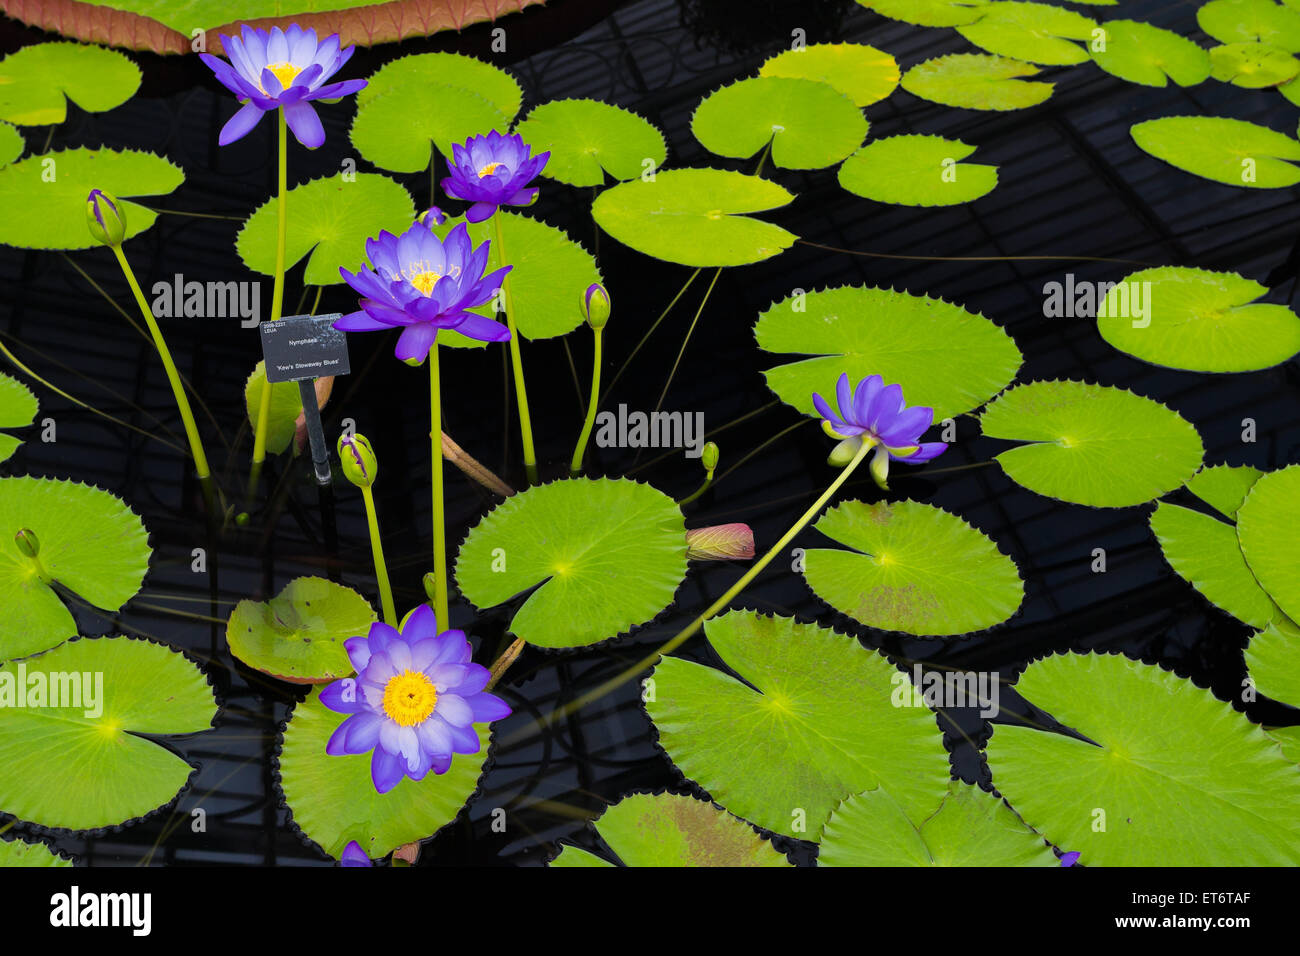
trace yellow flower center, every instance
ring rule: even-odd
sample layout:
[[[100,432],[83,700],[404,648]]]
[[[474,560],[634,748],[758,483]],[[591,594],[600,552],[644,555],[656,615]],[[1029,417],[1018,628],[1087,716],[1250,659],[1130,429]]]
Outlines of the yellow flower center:
[[[433,683],[423,673],[407,670],[390,679],[385,687],[382,703],[383,710],[388,717],[401,726],[408,727],[420,724],[433,713],[437,700],[437,692]]]
[[[300,71],[298,67],[289,62],[278,62],[280,63],[270,64],[266,67],[277,79],[280,83],[283,89],[288,89],[293,80]]]
[[[408,278],[411,284],[421,292],[421,294],[427,297],[431,295],[432,291],[438,280],[442,277],[439,273],[429,270],[409,274]]]
[[[489,163],[481,168],[478,173],[480,179],[492,174],[497,169],[503,165],[501,162],[494,162]]]

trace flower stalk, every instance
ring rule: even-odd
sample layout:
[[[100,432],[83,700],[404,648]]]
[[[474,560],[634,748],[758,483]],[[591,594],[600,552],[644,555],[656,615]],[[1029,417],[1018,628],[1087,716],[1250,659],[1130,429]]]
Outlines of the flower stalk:
[[[429,352],[431,468],[434,577],[434,608],[437,619],[449,625],[447,577],[446,570],[446,535],[444,501],[444,464],[443,460],[440,399],[440,375],[438,345],[435,338]]]
[[[516,325],[516,317],[512,298],[510,278],[508,274],[502,278],[502,293],[506,315],[506,323],[510,334],[509,345],[520,427],[526,476],[529,483],[534,485],[538,480],[538,474],[522,360],[520,341]],[[493,215],[498,261],[503,263],[507,261],[502,228],[502,214],[499,210]]]
[[[602,334],[611,312],[609,296],[605,289],[597,283],[588,287],[583,298],[582,311],[593,334],[593,354],[591,387],[584,423],[570,465],[571,476],[576,476],[582,471],[582,462],[598,409],[602,361]]]
[[[378,524],[372,488],[377,476],[377,458],[369,441],[362,434],[340,435],[337,446],[341,467],[345,477],[362,491],[375,570],[380,592],[384,623],[395,627],[400,623],[397,617]]]
[[[276,257],[271,312],[271,322],[282,319],[287,232],[287,122],[282,108],[278,111],[277,222]],[[268,384],[262,391],[259,404],[249,485],[250,495],[255,489],[262,465],[266,456],[266,446],[269,424],[272,389]]]

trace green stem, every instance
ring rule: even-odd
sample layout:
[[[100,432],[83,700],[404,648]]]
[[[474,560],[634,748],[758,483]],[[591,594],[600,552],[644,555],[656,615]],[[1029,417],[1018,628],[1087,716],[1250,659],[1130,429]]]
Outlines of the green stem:
[[[446,568],[446,538],[444,504],[444,465],[443,461],[440,398],[440,375],[438,345],[435,340],[429,353],[430,387],[431,448],[434,573],[435,580],[434,601],[435,614],[440,628],[444,630],[450,628]]]
[[[287,230],[287,125],[282,108],[277,111],[278,123],[278,154],[277,185],[278,191],[276,256],[271,313],[271,321],[275,322],[282,318]],[[252,460],[254,473],[259,472],[266,455],[266,445],[269,426],[271,398],[273,389],[268,385],[262,389],[259,407]],[[250,479],[250,486],[255,485],[255,479]]]
[[[622,364],[602,396],[602,403],[617,383],[632,360],[653,333],[675,306],[701,272],[702,268],[697,268],[644,335]]]
[[[656,413],[662,408],[664,400],[674,378],[695,328],[715,286],[722,272],[721,266],[716,271],[691,323],[685,336],[674,363],[655,408]]]
[[[688,496],[676,502],[679,507],[686,505],[700,497],[711,485],[714,479],[714,470],[707,471],[705,480],[702,484],[695,492]]]
[[[509,346],[518,408],[525,469],[529,483],[537,483],[538,475],[522,361],[519,336],[517,331],[511,289],[511,280],[508,273],[501,281],[508,328],[510,332]],[[502,225],[502,214],[499,208],[494,217],[498,263],[507,264]]]
[[[571,461],[570,471],[572,476],[576,476],[581,472],[583,459],[597,412],[602,360],[602,329],[593,329],[593,359],[590,397],[583,427]]]
[[[377,580],[379,585],[384,622],[394,627],[398,626],[399,620],[396,615],[394,602],[380,535],[372,490],[369,486],[361,486],[362,490]]]

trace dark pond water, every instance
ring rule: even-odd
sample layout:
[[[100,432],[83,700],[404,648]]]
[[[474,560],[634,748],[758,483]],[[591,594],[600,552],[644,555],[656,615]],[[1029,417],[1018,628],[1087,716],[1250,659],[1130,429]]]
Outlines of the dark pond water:
[[[1059,89],[1044,106],[1007,114],[952,110],[898,92],[868,110],[874,135],[928,132],[979,144],[978,160],[1000,165],[1001,185],[976,204],[935,211],[883,206],[842,193],[831,169],[807,174],[768,169],[799,198],[774,218],[806,240],[774,261],[723,272],[668,393],[665,408],[702,413],[723,450],[722,480],[691,508],[688,525],[748,521],[764,550],[832,479],[826,439],[811,420],[761,447],[801,419],[766,390],[751,329],[758,312],[797,288],[866,283],[941,296],[981,311],[1009,329],[1027,358],[1020,379],[1071,377],[1124,386],[1168,404],[1199,426],[1209,461],[1275,467],[1295,460],[1300,436],[1296,366],[1219,378],[1153,368],[1109,348],[1089,320],[1043,318],[1043,284],[1066,276],[1115,280],[1144,264],[1187,264],[1263,277],[1287,258],[1298,233],[1292,192],[1233,190],[1178,172],[1139,152],[1127,132],[1137,120],[1207,112],[1292,129],[1298,111],[1279,97],[1209,82],[1189,90],[1140,88],[1088,67],[1051,71]],[[308,463],[278,460],[268,476],[274,502],[214,547],[206,576],[190,571],[191,549],[208,546],[195,487],[178,455],[41,390],[42,415],[57,419],[57,443],[43,444],[34,429],[8,471],[77,478],[117,492],[144,516],[156,554],[143,592],[117,617],[80,614],[83,633],[147,633],[201,659],[224,704],[215,730],[179,743],[199,771],[172,810],[96,838],[54,834],[55,846],[94,864],[323,864],[327,859],[294,830],[273,783],[277,731],[301,691],[246,670],[226,653],[222,623],[237,599],[270,596],[299,574],[326,574],[375,596],[360,496],[339,485],[331,519],[324,517]],[[1215,609],[1168,569],[1145,522],[1151,507],[1099,511],[1056,503],[1015,486],[990,460],[1006,443],[983,439],[969,416],[959,419],[958,442],[934,467],[896,481],[896,492],[959,512],[1010,551],[1027,581],[1025,604],[1008,624],[966,641],[942,643],[865,630],[821,605],[785,560],[777,560],[737,602],[850,630],[898,660],[1016,673],[1028,659],[1068,647],[1116,650],[1169,667],[1231,700],[1241,685],[1246,628]],[[561,97],[598,97],[638,111],[668,134],[671,165],[730,165],[705,153],[689,133],[689,117],[701,97],[788,45],[794,26],[814,40],[864,41],[893,52],[903,66],[967,47],[957,33],[888,22],[850,2],[648,0],[619,4],[559,0],[506,22],[509,53],[493,58],[520,77],[529,106]],[[670,612],[615,645],[568,653],[525,652],[500,688],[517,713],[498,727],[495,759],[468,811],[423,849],[423,864],[538,864],[561,838],[593,847],[583,821],[631,790],[692,789],[657,748],[635,684],[628,684],[537,737],[520,729],[663,643],[743,571],[742,565],[696,565]],[[71,264],[122,297],[126,291],[107,251],[47,255],[0,249],[0,330],[19,356],[61,387],[145,429],[181,431],[159,362]],[[53,134],[53,146],[131,146],[162,152],[186,169],[187,185],[160,207],[241,218],[273,192],[273,125],[221,150],[214,135],[233,106],[195,59],[139,56],[146,80],[138,98],[107,115],[72,114]],[[396,363],[383,336],[353,336],[353,375],[339,382],[325,418],[331,436],[347,416],[380,448],[384,475],[375,490],[400,606],[421,600],[429,536],[427,410],[424,374]],[[209,453],[239,483],[252,442],[243,422],[242,385],[257,357],[256,336],[232,320],[174,320],[166,334],[219,426],[203,421]],[[478,354],[444,361],[446,429],[472,454],[514,483],[523,483],[504,365],[497,354]],[[251,279],[232,250],[237,221],[166,215],[127,249],[145,287],[181,272],[189,279]],[[647,260],[604,236],[598,250],[616,310],[606,336],[607,379],[692,271]],[[562,476],[580,424],[580,401],[562,344],[542,341],[525,349],[535,432],[547,477]],[[609,402],[652,408],[704,289],[699,280],[620,381]],[[695,462],[602,448],[591,459],[597,472],[633,475],[679,497],[699,483]],[[329,142],[314,155],[293,145],[290,179],[300,181],[339,169],[352,106],[322,108]],[[348,75],[366,75],[396,54],[449,48],[493,59],[486,28],[356,54]],[[535,213],[594,244],[587,192],[548,183]],[[988,727],[960,711],[944,723],[958,776],[988,780],[976,749]],[[494,499],[448,469],[449,537],[457,543]],[[1193,3],[1129,2],[1122,13],[1197,37]],[[496,608],[473,625],[480,662],[502,649],[511,608]],[[1262,700],[1248,712],[1255,720],[1296,724],[1298,712]],[[325,291],[321,311],[350,311],[356,301],[340,286]],[[2,36],[5,51],[44,37],[8,22]],[[585,383],[590,336],[572,335],[573,358]],[[420,205],[428,199],[427,176],[402,177]],[[845,491],[870,501],[878,496],[866,473]],[[207,808],[207,833],[191,833],[188,810]],[[719,664],[698,636],[681,653]],[[509,811],[508,833],[491,832],[493,808]],[[1093,548],[1107,550],[1108,572],[1091,572]],[[1244,417],[1258,422],[1257,441],[1241,442]],[[299,300],[300,272],[290,275],[287,310]],[[454,624],[468,628],[472,610],[455,606]],[[46,130],[28,130],[30,148],[41,150]],[[1284,302],[1294,289],[1288,280],[1269,299]],[[808,847],[778,840],[804,860]]]

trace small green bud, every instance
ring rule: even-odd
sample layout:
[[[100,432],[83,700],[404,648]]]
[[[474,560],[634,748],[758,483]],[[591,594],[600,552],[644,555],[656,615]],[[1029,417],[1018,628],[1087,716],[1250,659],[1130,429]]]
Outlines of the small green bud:
[[[338,438],[337,448],[343,473],[350,482],[359,487],[371,487],[377,476],[377,459],[369,442],[363,435],[356,433],[350,435],[345,433]]]
[[[872,476],[878,486],[883,490],[889,490],[887,482],[889,463],[889,455],[885,446],[881,445],[876,448],[872,458],[869,467]]]
[[[433,572],[427,572],[423,577],[422,581],[425,592],[430,602],[436,601],[436,578]]]
[[[235,522],[238,527],[246,527],[250,521],[250,516],[248,512],[239,512],[235,517]]]
[[[594,283],[585,290],[583,297],[581,311],[590,327],[595,330],[603,329],[608,321],[611,311],[611,303],[608,293],[600,283]]]
[[[827,459],[827,463],[832,466],[842,468],[848,465],[854,458],[861,446],[861,437],[852,437],[840,441],[833,449]]]
[[[715,442],[709,441],[704,446],[701,453],[701,462],[706,472],[711,474],[716,469],[719,459],[719,449]]]
[[[86,213],[89,232],[95,240],[107,246],[118,246],[124,241],[126,230],[126,222],[125,215],[115,198],[110,194],[98,189],[92,189],[88,195]]]
[[[19,551],[25,556],[29,558],[37,558],[40,551],[40,544],[36,535],[30,529],[21,529],[15,535],[15,541]]]

